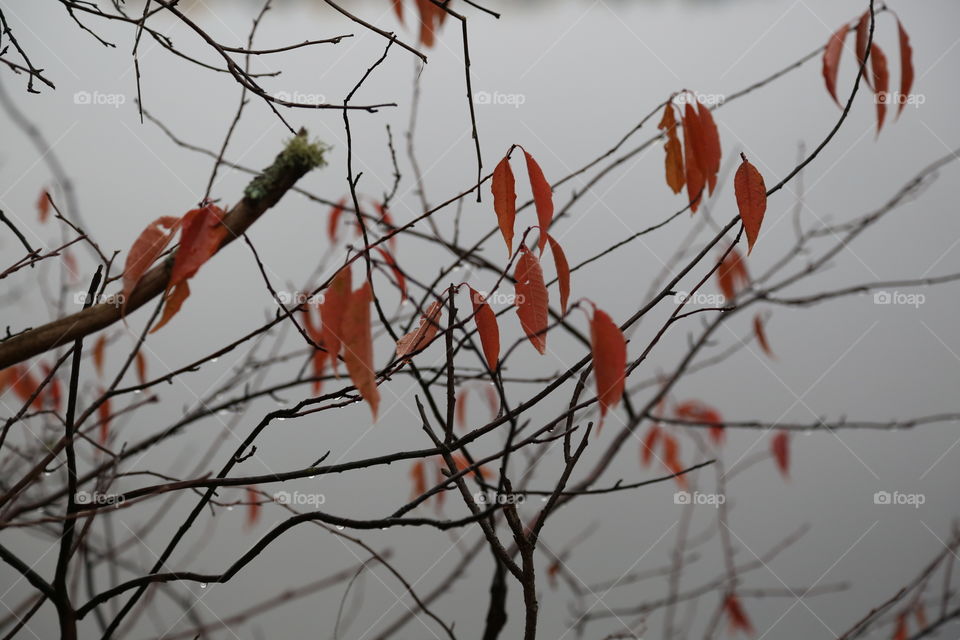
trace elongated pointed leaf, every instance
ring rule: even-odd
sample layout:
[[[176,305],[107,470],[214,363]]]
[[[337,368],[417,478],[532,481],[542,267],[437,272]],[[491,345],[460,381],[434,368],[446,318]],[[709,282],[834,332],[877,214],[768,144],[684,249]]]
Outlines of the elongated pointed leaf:
[[[715,188],[722,159],[722,153],[719,133],[710,109],[702,103],[698,103],[698,116],[705,155],[703,169],[707,179],[709,191],[711,196]]]
[[[753,323],[754,333],[761,348],[770,358],[775,357],[768,342],[761,315],[758,314],[754,316]]]
[[[568,262],[562,248],[555,239],[547,234],[542,234],[541,237],[545,235],[550,244],[556,272],[560,294],[561,313],[566,315],[570,293],[570,270]]]
[[[183,281],[172,288],[167,290],[165,297],[164,308],[160,319],[157,325],[152,329],[150,333],[156,332],[178,313],[183,303],[190,296],[190,289],[187,281]]]
[[[862,67],[867,56],[867,49],[869,38],[870,23],[871,19],[869,10],[863,13],[857,25],[856,34],[856,47],[857,63]],[[869,87],[873,90],[873,85],[869,67],[864,67],[863,77]]]
[[[169,244],[180,223],[180,218],[169,216],[163,216],[155,220],[146,227],[134,242],[127,255],[123,274],[123,303],[129,300],[132,292],[143,275]]]
[[[668,185],[674,193],[680,193],[686,182],[684,171],[683,149],[677,133],[677,123],[672,102],[668,101],[658,128],[665,131],[666,141],[664,146],[665,156],[664,160],[666,181]]]
[[[327,358],[331,364],[331,368],[336,372],[337,368],[337,357],[340,352],[342,340],[342,328],[344,314],[349,302],[352,288],[352,279],[350,267],[346,266],[335,275],[330,284],[324,292],[324,296],[320,308],[322,324],[320,345],[327,351]]]
[[[735,175],[735,192],[741,220],[744,226],[748,242],[748,256],[751,251],[758,237],[766,209],[766,189],[764,181],[758,170],[741,154],[743,160]]]
[[[504,157],[493,171],[491,188],[494,201],[494,207],[500,229],[508,250],[508,255],[512,255],[512,244],[516,214],[516,202],[515,179],[508,157]]]
[[[850,29],[848,24],[843,24],[830,38],[825,49],[822,61],[822,72],[827,90],[838,106],[841,106],[836,89],[840,61],[844,46],[845,41]]]
[[[900,20],[898,18],[898,29],[901,70],[900,69],[901,79],[898,112],[898,117],[902,112],[906,105],[911,92],[914,80],[913,51],[910,43],[910,39]]]
[[[781,473],[785,478],[789,477],[789,434],[785,431],[781,430],[776,433],[771,440],[771,451],[777,466]]]
[[[873,44],[870,58],[875,90],[877,113],[877,133],[878,135],[884,123],[887,109],[887,105],[890,100],[889,83],[889,70],[886,56],[878,45]]]
[[[486,362],[491,372],[496,372],[499,358],[500,342],[499,329],[496,316],[487,302],[478,292],[468,285],[469,292],[474,314],[474,319],[480,339]]]
[[[605,416],[608,410],[616,406],[621,400],[624,388],[627,352],[626,340],[621,330],[607,313],[595,307],[590,326],[591,346],[597,390],[597,395],[601,410],[601,417]]]
[[[525,149],[524,152],[530,185],[534,200],[539,226],[541,231],[539,241],[539,250],[542,255],[546,242],[546,235],[550,227],[553,218],[554,208],[552,196],[552,190],[539,165],[536,161]]]
[[[515,286],[517,313],[524,331],[531,343],[540,354],[545,353],[546,345],[546,331],[548,324],[548,309],[549,299],[540,264],[536,257],[522,244],[514,275],[516,282]]]
[[[369,282],[365,282],[362,287],[352,293],[343,318],[342,332],[345,364],[352,382],[366,402],[370,405],[374,420],[376,421],[380,397],[373,366],[373,348],[370,309],[372,298]]]

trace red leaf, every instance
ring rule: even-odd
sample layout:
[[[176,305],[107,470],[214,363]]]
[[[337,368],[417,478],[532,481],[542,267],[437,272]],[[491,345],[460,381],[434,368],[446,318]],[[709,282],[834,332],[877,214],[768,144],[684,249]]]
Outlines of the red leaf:
[[[678,405],[675,409],[675,414],[679,418],[695,422],[699,422],[714,425],[710,427],[710,436],[715,444],[720,445],[723,443],[725,430],[722,425],[723,419],[717,410],[707,404],[694,400],[690,400]]]
[[[705,157],[703,170],[707,177],[710,195],[716,187],[717,177],[722,159],[722,153],[719,133],[710,109],[703,104],[699,102],[698,111],[700,130],[704,144]]]
[[[901,65],[901,80],[898,113],[898,117],[905,107],[907,99],[911,92],[914,79],[913,52],[909,37],[898,17],[898,26],[899,42]]]
[[[474,313],[474,319],[480,339],[487,365],[492,373],[496,371],[499,357],[500,344],[499,331],[496,316],[489,305],[481,295],[468,285]]]
[[[548,293],[544,283],[543,273],[538,259],[522,244],[514,275],[516,282],[515,286],[517,313],[526,335],[538,352],[544,354],[546,347],[546,332],[548,321]]]
[[[36,391],[39,386],[39,382],[26,365],[15,365],[8,369],[8,384],[20,401],[26,403]],[[39,393],[32,401],[31,406],[36,409],[42,408],[43,402],[43,393]]]
[[[106,336],[102,333],[96,341],[92,353],[93,362],[98,375],[102,377],[103,373],[104,358],[106,343]]]
[[[665,130],[666,142],[664,146],[665,154],[665,171],[667,184],[675,194],[681,191],[685,183],[683,151],[677,132],[675,115],[672,101],[667,102],[662,119],[658,125],[659,129]]]
[[[754,333],[761,348],[770,358],[775,357],[769,345],[765,332],[761,316],[758,313],[753,320],[753,325]]]
[[[877,133],[879,133],[884,123],[888,101],[890,100],[889,85],[889,70],[886,56],[877,44],[873,44],[871,50],[871,65],[874,81],[877,110]]]
[[[838,106],[841,106],[836,91],[837,80],[840,60],[846,38],[849,31],[849,24],[844,24],[832,35],[826,46],[823,57],[822,71],[826,86],[828,91]]]
[[[246,527],[251,528],[255,526],[259,520],[261,511],[260,495],[256,489],[252,487],[247,487],[246,490],[247,514],[246,521]]]
[[[139,281],[151,265],[164,250],[169,243],[180,223],[180,219],[172,216],[163,216],[155,220],[142,231],[129,250],[126,260],[123,275],[123,303],[129,300],[132,292]]]
[[[375,378],[375,372],[373,368],[373,353],[370,308],[372,297],[369,282],[365,282],[363,286],[350,295],[349,302],[343,315],[342,338],[344,349],[344,359],[350,378],[362,397],[370,405],[374,420],[376,420],[380,397]]]
[[[399,21],[403,24],[404,22],[403,4],[403,0],[391,0],[394,11]]]
[[[696,212],[701,201],[706,178],[700,166],[701,160],[698,156],[701,152],[698,147],[703,145],[698,141],[699,131],[696,113],[691,106],[687,103],[683,117],[684,141],[684,148],[687,191],[692,214]]]
[[[468,393],[468,388],[464,387],[458,391],[455,400],[455,421],[456,425],[462,428],[465,426],[466,422],[467,399]]]
[[[106,444],[109,436],[109,429],[112,416],[110,397],[106,397],[98,407],[99,431],[99,441],[101,445]],[[101,393],[105,393],[105,390],[101,389]]]
[[[505,156],[496,167],[493,172],[491,188],[494,200],[494,207],[500,230],[508,249],[508,255],[512,255],[512,244],[516,214],[516,203],[515,180],[509,161],[509,157]]]
[[[906,611],[898,615],[894,632],[893,640],[906,640],[909,638],[908,621]]]
[[[51,205],[51,202],[48,190],[44,189],[41,192],[37,202],[38,215],[39,221],[42,224],[46,222],[48,218]]]
[[[741,631],[748,635],[752,635],[754,631],[752,624],[746,615],[742,607],[738,598],[733,594],[729,594],[726,599],[723,606],[729,620],[729,625],[732,632]]]
[[[601,422],[609,409],[617,405],[621,400],[624,389],[627,354],[626,340],[620,329],[608,314],[595,307],[590,327],[591,333],[591,346],[597,389],[597,395],[601,410]]]
[[[160,319],[158,323],[149,333],[154,333],[164,326],[170,319],[176,315],[183,303],[190,296],[190,291],[188,283],[184,281],[165,293],[165,297],[164,308]]]
[[[858,23],[856,33],[856,52],[858,65],[863,66],[866,59],[871,17],[869,9],[861,17]],[[869,68],[864,67],[863,77],[869,87],[873,89]]]
[[[343,319],[350,298],[352,285],[352,277],[350,267],[346,266],[335,275],[325,292],[320,308],[320,313],[323,324],[320,343],[326,351],[331,363],[332,368],[336,373],[337,365],[337,357],[340,351]]]
[[[427,481],[425,468],[423,460],[417,460],[412,466],[410,470],[410,475],[412,480],[413,486],[411,495],[411,499],[418,497],[427,491]]]
[[[407,293],[406,278],[400,269],[392,254],[388,251],[379,246],[374,248],[376,249],[387,264],[391,269],[394,275],[395,282],[401,293],[401,301],[406,300],[407,298]]]
[[[651,460],[657,443],[662,433],[662,429],[658,424],[654,424],[649,429],[641,445],[641,461],[644,466],[648,466]]]
[[[418,327],[413,331],[400,338],[396,345],[396,354],[399,360],[409,360],[410,356],[425,349],[435,337],[440,327],[439,323],[442,313],[441,301],[434,301],[420,318]]]
[[[145,356],[141,351],[137,351],[135,358],[135,366],[138,380],[141,385],[145,383],[147,379],[147,364]]]
[[[538,223],[541,231],[539,241],[539,249],[542,254],[546,244],[546,237],[553,218],[554,208],[551,188],[536,160],[524,149],[527,171],[537,213]]]
[[[735,191],[740,217],[746,233],[748,242],[748,256],[751,251],[757,239],[766,209],[766,189],[764,181],[758,170],[741,154],[742,162],[735,175]]]
[[[328,215],[327,233],[329,241],[332,243],[336,242],[338,232],[339,222],[346,203],[346,198],[341,198],[336,205],[332,207]]]
[[[671,435],[664,433],[662,437],[663,445],[663,461],[668,471],[673,474],[678,474],[683,471],[683,467],[679,459],[679,444],[675,438]],[[676,475],[675,479],[678,485],[684,490],[687,486],[687,482],[685,476],[681,475]]]
[[[560,294],[561,314],[566,314],[570,293],[570,270],[568,262],[562,248],[557,241],[552,238],[549,234],[541,233],[541,238],[546,237],[550,244],[552,254],[557,275],[558,285]]]
[[[227,228],[221,223],[225,212],[215,205],[210,204],[187,212],[182,219],[182,226],[179,246],[177,250],[170,278],[168,289],[194,276],[199,269],[219,248],[227,232]]]
[[[740,290],[750,284],[750,278],[745,263],[736,248],[731,248],[729,252],[722,262],[717,271],[718,285],[726,300],[732,302]]]
[[[789,443],[788,432],[780,430],[774,435],[771,441],[771,451],[774,457],[776,463],[781,473],[785,478],[789,477]]]

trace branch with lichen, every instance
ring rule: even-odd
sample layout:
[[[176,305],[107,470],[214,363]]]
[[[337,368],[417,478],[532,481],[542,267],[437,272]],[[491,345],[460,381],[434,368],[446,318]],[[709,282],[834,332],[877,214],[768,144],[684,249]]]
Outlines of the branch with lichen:
[[[222,223],[229,229],[217,252],[241,235],[284,195],[301,177],[311,170],[326,165],[325,154],[329,147],[321,142],[309,140],[306,131],[302,130],[290,140],[271,165],[254,178],[245,189],[243,198],[226,213]],[[114,297],[81,311],[19,334],[0,343],[0,370],[105,328],[122,319],[121,308]],[[175,255],[174,251],[145,274],[123,305],[123,315],[128,315],[166,290]]]

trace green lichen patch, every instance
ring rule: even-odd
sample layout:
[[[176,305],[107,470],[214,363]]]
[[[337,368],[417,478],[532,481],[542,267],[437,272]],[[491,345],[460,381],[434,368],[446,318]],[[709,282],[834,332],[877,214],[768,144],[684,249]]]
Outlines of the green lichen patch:
[[[276,187],[282,184],[290,184],[309,171],[326,164],[325,153],[331,148],[320,140],[310,141],[305,130],[301,129],[297,135],[290,139],[285,148],[277,157],[273,163],[249,183],[244,192],[245,197],[251,200],[258,200],[275,191]]]

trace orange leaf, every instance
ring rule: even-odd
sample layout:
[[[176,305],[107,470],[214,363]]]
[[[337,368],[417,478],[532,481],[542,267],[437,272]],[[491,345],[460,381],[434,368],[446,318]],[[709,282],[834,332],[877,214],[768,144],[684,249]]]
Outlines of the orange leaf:
[[[524,149],[527,170],[538,219],[538,224],[540,228],[539,249],[542,254],[546,244],[546,235],[550,227],[553,218],[554,208],[552,196],[552,190],[539,165],[533,157]]]
[[[649,465],[653,455],[657,442],[661,436],[662,430],[660,426],[654,423],[648,431],[641,445],[641,461],[644,466]]]
[[[331,243],[335,242],[337,238],[338,227],[340,218],[343,212],[346,202],[346,198],[341,198],[336,205],[332,207],[328,216],[328,221],[327,232],[328,238]]]
[[[391,0],[394,11],[399,21],[403,24],[404,22],[403,4],[403,0]]]
[[[259,520],[261,511],[260,496],[256,489],[248,486],[246,489],[247,514],[246,521],[246,527],[251,528],[255,526]]]
[[[741,154],[742,162],[735,175],[735,191],[740,217],[746,233],[748,242],[748,256],[751,251],[757,239],[766,209],[766,189],[764,181],[758,170]]]
[[[407,294],[406,277],[400,269],[392,254],[388,251],[379,246],[375,248],[393,272],[396,284],[401,293],[401,301],[406,300],[407,298]]]
[[[515,180],[509,161],[509,157],[505,156],[498,164],[493,172],[491,188],[494,200],[494,207],[501,233],[508,248],[508,255],[512,255],[512,244],[516,214],[516,203]]]
[[[440,327],[439,323],[442,313],[441,301],[434,301],[421,316],[418,327],[398,340],[396,347],[396,354],[399,360],[409,360],[410,356],[425,349],[435,337]]]
[[[753,320],[753,329],[759,345],[764,352],[770,357],[775,357],[769,345],[765,332],[761,316],[758,313]]]
[[[423,494],[427,491],[427,482],[425,468],[423,460],[418,460],[411,466],[410,474],[413,484],[411,499]]]
[[[701,160],[698,156],[698,125],[696,115],[691,106],[687,103],[683,118],[684,138],[684,148],[687,192],[690,203],[691,212],[696,213],[702,198],[705,181],[705,176],[700,166]]]
[[[145,228],[134,242],[130,249],[126,259],[123,275],[123,303],[129,300],[132,292],[146,271],[168,245],[180,223],[180,219],[172,216],[162,216],[151,223]]]
[[[15,365],[8,369],[8,383],[11,388],[20,401],[26,403],[36,391],[39,386],[39,382],[34,376],[28,367],[24,365]],[[38,409],[42,408],[43,400],[43,394],[41,393],[31,402],[31,407]]]
[[[199,269],[219,248],[227,232],[227,228],[222,223],[224,211],[215,205],[210,204],[201,208],[190,210],[183,217],[179,248],[176,253],[168,287],[169,289],[192,277]]]
[[[326,351],[331,363],[332,368],[336,373],[337,365],[337,357],[340,351],[342,329],[344,314],[350,298],[352,285],[352,278],[350,266],[346,266],[337,273],[325,291],[320,308],[320,313],[323,324],[320,343]]]
[[[719,133],[710,109],[702,103],[698,103],[698,114],[701,134],[703,138],[705,157],[703,170],[707,178],[710,194],[712,194],[716,186],[717,178],[722,159],[722,153]]]
[[[709,432],[711,438],[715,444],[720,445],[723,443],[725,430],[722,424],[723,420],[718,411],[706,404],[695,400],[691,400],[678,405],[675,409],[675,414],[679,418],[695,422],[699,422],[712,425]]]
[[[51,202],[49,194],[47,190],[43,189],[38,199],[37,204],[39,222],[42,224],[46,222],[49,216]]]
[[[542,232],[541,238],[545,237],[549,241],[557,275],[560,294],[561,314],[566,315],[568,302],[570,294],[570,269],[565,254],[558,242],[554,240],[551,236]]]
[[[140,384],[144,384],[147,379],[147,364],[145,356],[141,351],[137,351],[135,358],[135,364],[137,376]]]
[[[909,637],[907,614],[904,612],[898,615],[894,632],[893,640],[907,640]]]
[[[785,478],[789,476],[789,440],[787,432],[781,430],[774,435],[771,441],[771,451],[774,457],[776,463],[781,473]]]
[[[467,399],[468,393],[468,388],[464,387],[458,391],[455,400],[455,419],[456,425],[462,428],[465,426],[466,422]]]
[[[595,307],[590,327],[591,344],[598,398],[601,410],[601,420],[608,410],[620,402],[624,389],[627,352],[626,341],[620,329],[608,314]]]
[[[683,467],[679,459],[679,444],[676,439],[671,435],[664,433],[662,437],[663,445],[663,461],[668,471],[673,474],[678,474],[683,471]],[[675,479],[678,485],[684,489],[688,486],[685,476],[681,475],[676,475]]]
[[[729,624],[731,631],[742,631],[748,635],[752,635],[754,631],[751,623],[744,611],[738,598],[733,594],[729,594],[724,603],[724,609],[729,619]]]
[[[496,316],[489,305],[481,295],[468,285],[474,313],[474,319],[480,339],[486,362],[491,372],[496,372],[499,357],[500,345],[499,331]]]
[[[101,445],[106,444],[109,436],[109,429],[112,415],[110,398],[108,397],[98,406],[99,432],[99,440]],[[101,393],[106,392],[101,389]]]
[[[104,358],[106,343],[106,336],[102,333],[96,341],[92,353],[93,362],[98,375],[102,377],[103,373]]]
[[[898,117],[905,107],[907,99],[911,92],[914,79],[914,69],[912,60],[913,52],[909,37],[898,17],[898,28],[901,66],[901,80],[898,113]]]
[[[837,80],[840,60],[846,38],[849,31],[849,24],[844,24],[832,35],[826,46],[822,61],[822,71],[826,86],[828,91],[838,106],[841,106],[836,91]]]
[[[729,252],[722,262],[717,271],[718,284],[720,289],[726,300],[732,302],[739,291],[750,283],[750,278],[745,263],[736,248],[731,248]]]
[[[665,164],[666,182],[674,193],[680,193],[685,183],[683,150],[677,134],[676,119],[672,102],[668,100],[662,119],[658,125],[659,129],[665,130],[666,142],[664,146],[665,154]]]
[[[858,23],[856,33],[856,52],[858,65],[863,66],[866,58],[867,50],[867,45],[869,38],[870,23],[871,19],[870,12],[868,9],[861,17]],[[873,89],[869,68],[864,67],[863,77],[869,87]]]
[[[546,345],[546,334],[548,319],[548,293],[544,283],[543,273],[538,259],[527,248],[522,244],[514,275],[516,282],[515,287],[517,312],[521,325],[530,341],[539,353],[545,353]]]
[[[373,368],[373,353],[370,310],[372,295],[369,282],[365,282],[364,285],[350,295],[349,302],[343,315],[342,338],[344,349],[344,359],[350,378],[362,397],[370,406],[375,421],[376,419],[380,397],[375,378],[375,372]]]
[[[871,50],[871,64],[874,81],[877,110],[877,133],[879,134],[885,119],[887,104],[890,98],[889,87],[889,70],[886,56],[878,45],[873,44]]]
[[[166,293],[163,312],[159,322],[149,333],[154,333],[164,326],[168,321],[174,317],[181,307],[183,303],[190,295],[190,291],[188,283],[184,281],[173,288]]]

